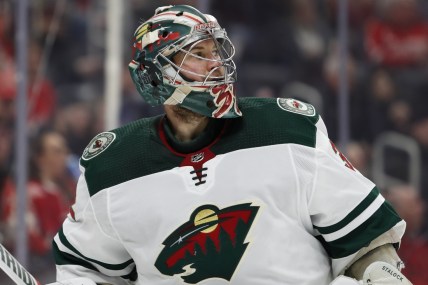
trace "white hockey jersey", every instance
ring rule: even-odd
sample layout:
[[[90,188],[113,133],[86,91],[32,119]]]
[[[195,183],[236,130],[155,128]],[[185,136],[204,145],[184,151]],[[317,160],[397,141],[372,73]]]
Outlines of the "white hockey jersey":
[[[338,275],[360,250],[381,234],[391,231],[392,243],[399,243],[405,224],[380,194],[376,186],[357,171],[328,138],[323,122],[312,106],[293,99],[276,99],[242,98],[239,103],[243,118],[214,120],[205,133],[192,142],[184,144],[174,141],[165,118],[161,116],[140,120],[115,130],[97,135],[86,148],[81,159],[81,176],[78,184],[76,202],[53,243],[57,267],[57,280],[86,276],[99,283],[126,284],[132,280],[139,284],[161,285],[174,284],[318,285],[327,284]]]

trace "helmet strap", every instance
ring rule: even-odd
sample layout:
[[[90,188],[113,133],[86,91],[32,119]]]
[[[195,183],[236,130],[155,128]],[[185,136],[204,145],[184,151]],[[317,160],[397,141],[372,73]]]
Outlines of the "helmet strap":
[[[174,105],[181,104],[184,100],[187,95],[192,91],[192,88],[189,86],[184,86],[184,85],[176,88],[173,93],[164,103],[166,105]]]

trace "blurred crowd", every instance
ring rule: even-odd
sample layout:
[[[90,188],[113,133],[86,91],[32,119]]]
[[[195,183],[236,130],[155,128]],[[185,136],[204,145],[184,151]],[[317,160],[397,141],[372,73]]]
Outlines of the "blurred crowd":
[[[428,252],[427,219],[425,210],[428,198],[428,110],[428,49],[428,0],[359,0],[348,2],[349,37],[345,68],[349,86],[350,143],[342,149],[357,169],[380,185],[381,190],[407,222],[408,229],[400,250],[406,264],[405,273],[414,284],[428,284],[428,266],[424,259]],[[38,0],[30,2],[28,49],[28,139],[30,143],[29,181],[27,185],[28,205],[27,222],[30,257],[29,270],[39,276],[52,276],[54,259],[51,255],[51,239],[60,226],[74,200],[74,190],[79,173],[78,160],[84,148],[93,136],[104,129],[104,77],[106,18],[106,0]],[[131,40],[134,29],[140,21],[147,19],[159,5],[190,4],[212,13],[226,29],[236,48],[235,60],[238,68],[237,96],[280,97],[294,97],[313,104],[322,116],[329,130],[330,139],[338,141],[340,67],[338,29],[338,0],[275,0],[253,1],[250,6],[246,0],[203,0],[175,1],[125,0],[125,10],[123,40],[124,46],[120,125],[139,118],[160,114],[162,108],[148,106],[138,95],[128,73],[127,65],[131,58]],[[16,0],[0,0],[0,241],[13,252],[14,248],[16,221],[15,166],[16,76],[15,26]],[[382,183],[374,177],[374,152],[382,135],[391,132],[406,138],[405,142],[417,146],[417,162],[406,152],[408,145],[383,145],[386,176],[392,179]],[[414,165],[421,175],[412,180],[407,170]]]

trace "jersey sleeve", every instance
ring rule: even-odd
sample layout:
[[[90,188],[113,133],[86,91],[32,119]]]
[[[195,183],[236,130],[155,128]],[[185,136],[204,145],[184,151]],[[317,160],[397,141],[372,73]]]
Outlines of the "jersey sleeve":
[[[134,262],[115,233],[114,229],[109,222],[108,205],[108,198],[104,190],[91,197],[89,193],[86,180],[84,174],[84,168],[81,167],[82,174],[79,179],[76,192],[76,201],[58,233],[54,236],[53,247],[54,254],[57,270],[57,281],[65,280],[78,277],[85,277],[89,278],[97,283],[124,284],[129,284],[128,280],[133,280],[136,273]]]
[[[308,209],[316,237],[321,241],[332,261],[333,274],[336,276],[343,271],[346,267],[360,251],[378,237],[385,233],[390,232],[390,243],[399,243],[404,232],[405,224],[394,210],[381,194],[375,184],[361,174],[329,139],[324,124],[321,119],[317,123],[316,143],[314,156],[315,164],[315,174],[308,198]]]

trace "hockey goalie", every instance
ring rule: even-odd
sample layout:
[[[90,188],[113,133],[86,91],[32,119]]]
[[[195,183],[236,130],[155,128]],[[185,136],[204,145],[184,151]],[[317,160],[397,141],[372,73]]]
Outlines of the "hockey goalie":
[[[165,114],[141,119],[116,129],[100,133],[89,142],[80,160],[81,175],[77,187],[76,202],[53,242],[57,271],[57,285],[130,284],[165,285],[169,284],[240,285],[356,285],[411,284],[400,272],[403,265],[397,253],[406,224],[386,201],[374,183],[361,174],[330,140],[323,120],[312,105],[292,98],[256,98],[236,96],[235,85],[237,74],[233,57],[235,49],[226,32],[212,15],[205,14],[188,5],[159,7],[153,16],[138,27],[134,35],[134,56],[128,67],[137,90],[145,101],[153,105],[163,105]],[[255,39],[254,44],[263,45]]]

